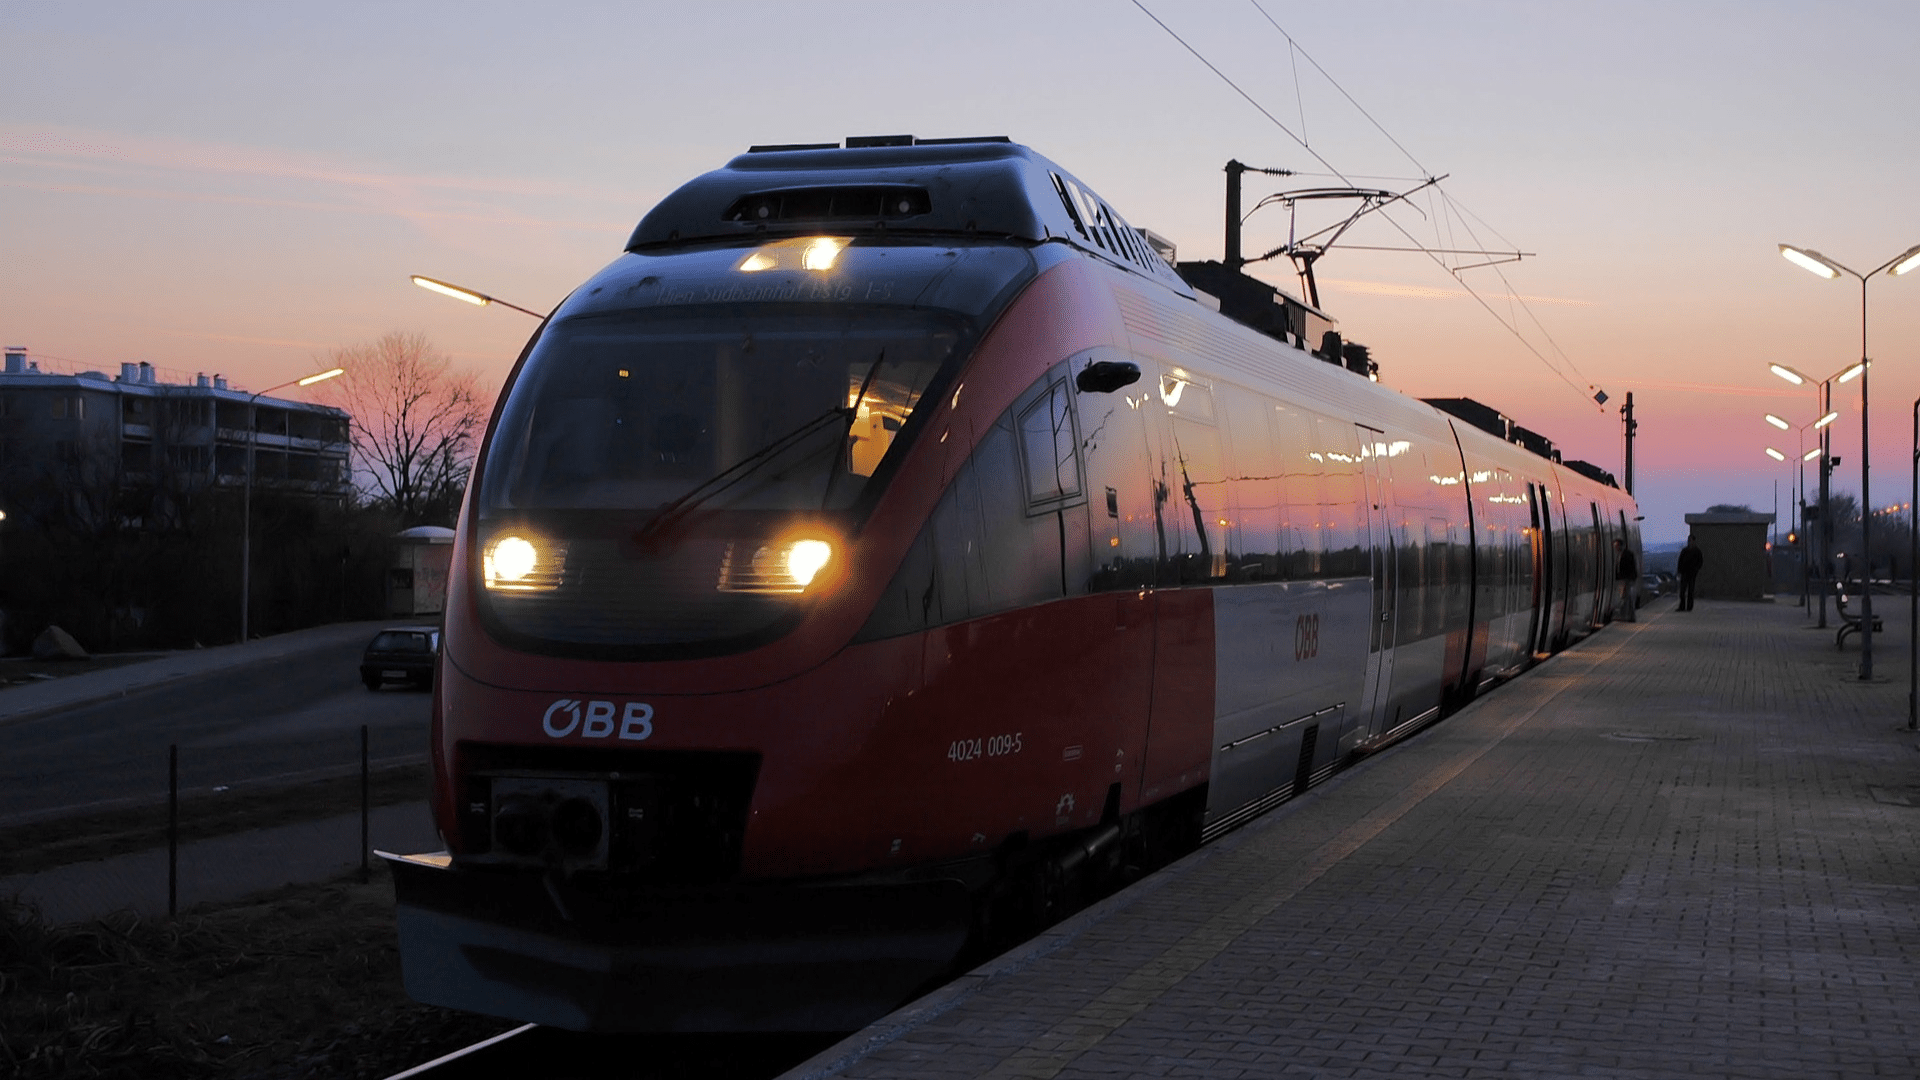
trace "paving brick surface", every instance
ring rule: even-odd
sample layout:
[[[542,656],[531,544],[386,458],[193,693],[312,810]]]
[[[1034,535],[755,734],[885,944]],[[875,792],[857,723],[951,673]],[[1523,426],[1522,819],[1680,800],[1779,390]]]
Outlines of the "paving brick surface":
[[[1876,640],[1880,682],[1859,682],[1855,642],[1843,654],[1793,606],[1702,603],[1693,613],[1660,611],[1636,625],[1616,625],[1410,740],[791,1071],[789,1077],[1847,1077],[1920,1075],[1920,807],[1920,741],[1906,730],[1905,618]]]

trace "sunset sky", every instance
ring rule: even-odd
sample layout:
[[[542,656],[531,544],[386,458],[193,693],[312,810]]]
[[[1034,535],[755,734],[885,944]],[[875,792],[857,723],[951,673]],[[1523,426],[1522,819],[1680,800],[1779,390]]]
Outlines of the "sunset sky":
[[[1132,221],[1175,240],[1182,258],[1219,258],[1223,162],[1341,173],[1389,189],[1442,173],[1448,202],[1426,195],[1350,237],[1355,246],[1509,247],[1536,254],[1517,264],[1450,273],[1424,253],[1335,251],[1320,263],[1324,305],[1380,362],[1384,382],[1418,396],[1474,396],[1555,439],[1569,455],[1620,470],[1619,403],[1633,390],[1642,424],[1636,481],[1651,541],[1680,539],[1683,513],[1725,501],[1786,510],[1791,469],[1762,455],[1800,445],[1761,422],[1763,411],[1810,422],[1814,398],[1766,373],[1775,361],[1824,377],[1859,356],[1859,285],[1819,279],[1779,258],[1778,242],[1809,246],[1864,272],[1920,241],[1920,6],[1907,1],[1830,3],[1381,0],[1363,5],[1259,0],[970,0],[964,3],[174,4],[0,4],[0,338],[65,371],[146,360],[179,377],[218,372],[252,390],[312,371],[332,348],[416,330],[497,386],[534,324],[511,310],[465,306],[411,287],[408,274],[440,276],[543,311],[616,255],[637,219],[672,188],[756,143],[829,141],[856,134],[1011,135],[1070,169]],[[1906,501],[1913,401],[1920,392],[1920,272],[1871,285],[1874,503]],[[1860,414],[1857,382],[1836,392],[1840,489],[1859,490]],[[1269,207],[1248,221],[1247,248],[1261,252],[1286,240],[1285,212]],[[1270,120],[1153,21],[1150,10],[1272,115]],[[1337,179],[1249,177],[1248,197]],[[1289,267],[1271,264],[1261,275],[1295,290]]]

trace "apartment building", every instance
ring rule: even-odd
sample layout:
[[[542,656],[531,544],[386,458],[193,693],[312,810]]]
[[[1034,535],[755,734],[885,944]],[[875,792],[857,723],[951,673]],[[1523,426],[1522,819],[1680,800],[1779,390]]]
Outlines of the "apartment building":
[[[44,372],[23,347],[7,347],[0,375],[0,511],[39,517],[62,512],[85,521],[128,511],[112,509],[122,495],[178,496],[218,489],[238,490],[247,482],[249,446],[253,450],[252,480],[254,492],[285,492],[322,500],[344,500],[349,492],[349,415],[343,410],[305,402],[251,395],[229,387],[224,377],[201,375],[186,383],[161,382],[150,364],[123,363],[117,376],[94,370],[68,374]]]

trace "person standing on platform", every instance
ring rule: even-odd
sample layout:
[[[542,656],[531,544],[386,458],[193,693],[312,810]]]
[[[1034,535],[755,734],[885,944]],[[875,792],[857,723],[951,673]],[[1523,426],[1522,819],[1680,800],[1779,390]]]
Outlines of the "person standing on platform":
[[[1696,579],[1704,562],[1704,554],[1698,546],[1695,537],[1690,534],[1686,545],[1678,555],[1677,570],[1680,580],[1680,598],[1677,610],[1684,611],[1693,611]]]
[[[1612,542],[1617,553],[1616,570],[1616,579],[1619,585],[1620,601],[1624,622],[1637,622],[1635,586],[1638,573],[1638,567],[1631,548],[1627,547],[1621,540],[1617,539]]]

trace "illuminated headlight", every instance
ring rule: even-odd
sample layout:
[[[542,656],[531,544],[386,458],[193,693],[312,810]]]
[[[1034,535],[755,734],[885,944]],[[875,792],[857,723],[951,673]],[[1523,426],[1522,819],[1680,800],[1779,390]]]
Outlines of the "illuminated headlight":
[[[809,241],[802,251],[802,265],[805,270],[824,271],[832,269],[840,251],[845,245],[845,241],[835,238],[821,237]]]
[[[785,239],[764,244],[743,258],[735,267],[739,272],[752,273],[775,269],[825,272],[833,269],[841,252],[849,245],[847,238],[822,236]]]
[[[831,560],[833,549],[829,542],[816,539],[800,539],[763,545],[744,543],[730,544],[721,565],[717,586],[720,591],[767,594],[796,594],[804,592]]]
[[[517,534],[510,533],[491,541],[482,554],[484,585],[491,591],[550,591],[558,585],[564,564],[564,547],[534,540]]]
[[[785,550],[785,561],[787,574],[803,587],[810,583],[831,558],[832,550],[830,544],[819,540],[806,539],[794,542]]]

